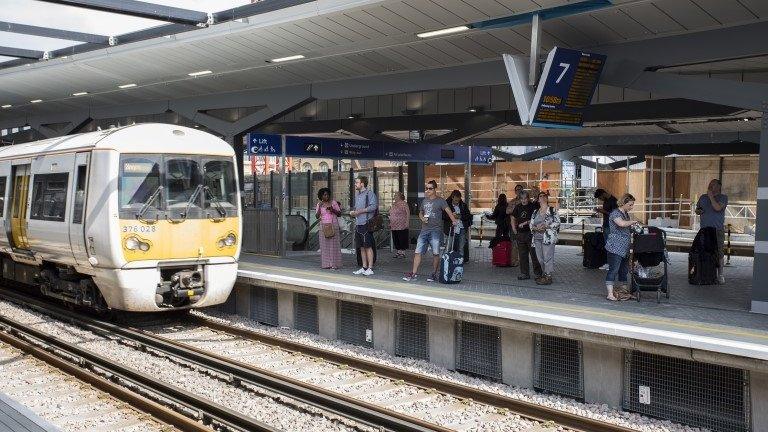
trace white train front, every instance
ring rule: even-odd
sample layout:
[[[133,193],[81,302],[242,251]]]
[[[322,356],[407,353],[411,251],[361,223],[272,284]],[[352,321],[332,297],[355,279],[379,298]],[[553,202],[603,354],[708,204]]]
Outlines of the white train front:
[[[152,311],[209,306],[225,302],[236,280],[241,234],[241,211],[234,151],[228,144],[212,135],[194,129],[164,124],[141,124],[0,148],[0,217],[7,235],[0,235],[3,279],[41,287],[43,294],[99,310]]]

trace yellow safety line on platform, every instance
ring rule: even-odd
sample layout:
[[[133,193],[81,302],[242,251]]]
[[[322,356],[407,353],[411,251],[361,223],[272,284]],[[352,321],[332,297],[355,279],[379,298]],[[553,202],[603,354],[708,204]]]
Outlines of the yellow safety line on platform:
[[[401,287],[418,294],[418,291],[439,294],[449,294],[456,297],[475,298],[482,297],[488,300],[506,303],[512,305],[535,307],[565,312],[594,315],[625,320],[635,324],[650,323],[671,327],[693,329],[712,333],[751,337],[768,340],[768,332],[762,332],[758,333],[718,324],[716,325],[726,328],[720,329],[714,327],[710,324],[687,321],[682,323],[680,319],[672,318],[660,319],[629,312],[609,312],[592,308],[575,306],[563,306],[559,303],[543,300],[531,300],[478,292],[469,292],[457,290],[451,290],[447,293],[445,289],[440,289],[389,281],[382,281],[369,278],[365,278],[366,283],[388,291],[393,291],[393,286]],[[349,284],[354,284],[348,276],[329,274],[319,274],[312,271],[267,265],[250,262],[248,264],[260,266],[259,271],[271,270],[278,274],[288,272],[302,276],[310,276],[331,279]]]

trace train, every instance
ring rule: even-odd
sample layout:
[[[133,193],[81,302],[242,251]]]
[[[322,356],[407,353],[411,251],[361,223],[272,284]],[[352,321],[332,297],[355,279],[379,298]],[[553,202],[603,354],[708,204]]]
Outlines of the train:
[[[225,302],[235,283],[241,246],[242,216],[235,155],[232,146],[218,137],[196,129],[167,124],[145,123],[65,136],[0,148],[0,216],[6,235],[0,235],[0,257],[4,281],[39,290],[43,295],[102,313],[114,311],[137,312],[157,312],[214,306]]]

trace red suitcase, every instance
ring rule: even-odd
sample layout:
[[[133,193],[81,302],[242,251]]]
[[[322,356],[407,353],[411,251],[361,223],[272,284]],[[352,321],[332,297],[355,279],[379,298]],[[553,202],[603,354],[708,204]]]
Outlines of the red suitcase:
[[[507,267],[511,266],[511,252],[512,244],[510,240],[501,240],[493,247],[492,252],[492,263],[494,266]]]

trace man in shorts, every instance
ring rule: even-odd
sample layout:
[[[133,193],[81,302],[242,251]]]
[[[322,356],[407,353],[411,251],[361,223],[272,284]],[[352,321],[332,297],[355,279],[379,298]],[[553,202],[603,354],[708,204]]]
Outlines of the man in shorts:
[[[421,262],[421,256],[426,253],[428,246],[431,250],[433,255],[433,271],[430,277],[426,278],[428,283],[437,280],[440,256],[440,246],[442,234],[442,229],[443,223],[441,213],[444,210],[455,227],[459,222],[454,215],[445,199],[437,196],[436,192],[437,184],[434,180],[430,180],[427,184],[425,197],[421,204],[419,215],[422,225],[421,231],[418,238],[413,263],[412,272],[406,274],[402,279],[406,281],[411,281],[417,279],[417,272]]]
[[[365,176],[359,176],[355,181],[356,194],[355,195],[354,208],[348,213],[355,218],[355,240],[357,245],[360,249],[362,263],[362,267],[354,272],[355,275],[373,276],[374,255],[373,250],[375,243],[374,237],[368,226],[368,221],[374,217],[378,209],[378,200],[376,194],[368,188],[368,178]]]
[[[713,179],[709,182],[707,193],[700,196],[696,208],[696,212],[700,217],[700,228],[711,227],[716,229],[718,248],[717,253],[719,264],[718,271],[718,283],[724,284],[725,280],[723,271],[724,261],[724,248],[725,232],[724,228],[725,210],[728,204],[728,199],[727,195],[721,193],[722,187],[721,181],[717,179]]]

